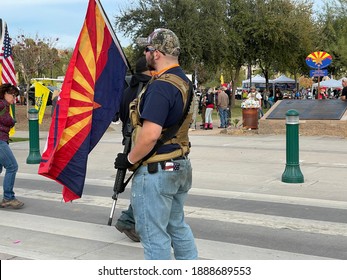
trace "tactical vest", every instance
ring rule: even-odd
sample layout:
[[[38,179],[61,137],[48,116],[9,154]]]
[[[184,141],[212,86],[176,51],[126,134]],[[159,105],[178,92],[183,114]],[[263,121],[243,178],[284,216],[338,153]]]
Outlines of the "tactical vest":
[[[147,88],[154,80],[158,80],[163,81],[170,83],[179,89],[181,93],[183,101],[183,112],[186,105],[188,99],[189,89],[189,83],[185,81],[181,78],[176,75],[172,74],[164,74],[157,78],[152,78],[146,86],[142,90],[136,99],[132,102],[131,102],[129,107],[130,111],[130,120],[132,125],[134,129],[132,135],[132,143],[135,144],[137,140],[138,134],[142,127],[141,119],[140,108],[141,101],[145,92]],[[186,155],[190,152],[190,147],[188,133],[189,127],[191,123],[192,119],[192,111],[190,110],[186,117],[175,136],[171,139],[165,142],[163,145],[172,144],[178,144],[180,148],[172,152],[164,154],[160,154],[154,153],[150,158],[140,164],[146,165],[149,163],[163,161]],[[139,164],[135,164],[130,170],[135,170],[138,165]],[[164,132],[165,134],[166,129],[162,129],[162,136]]]

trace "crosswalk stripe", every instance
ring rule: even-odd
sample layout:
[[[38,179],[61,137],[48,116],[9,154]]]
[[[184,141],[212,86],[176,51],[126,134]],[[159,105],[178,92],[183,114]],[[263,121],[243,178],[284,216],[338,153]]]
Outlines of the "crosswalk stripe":
[[[122,253],[116,253],[112,254],[112,250],[108,253],[109,259],[115,259],[120,256],[124,259],[143,259],[143,253],[141,244],[130,241],[125,236],[109,226],[42,216],[9,211],[6,215],[0,215],[0,226],[6,226],[8,229],[13,228],[23,232],[24,236],[27,236],[31,243],[40,243],[43,237],[36,232],[44,233],[45,246],[33,250],[24,239],[20,247],[13,244],[7,244],[2,241],[3,245],[0,245],[0,252],[8,254],[14,254],[20,257],[32,259],[65,259],[61,255],[56,243],[57,238],[54,236],[62,236],[76,238],[70,242],[85,244],[81,239],[86,240],[102,242],[109,244],[114,244],[112,249],[122,250]],[[298,260],[317,259],[326,259],[322,257],[254,247],[203,239],[196,239],[200,259],[217,259],[221,260],[244,259],[261,259],[265,260],[282,259],[294,259]],[[76,247],[68,249],[72,251],[64,254],[79,259],[86,259],[89,257],[82,254],[83,248]],[[95,257],[106,246],[101,245],[95,247],[93,252],[89,253]],[[12,238],[16,238],[15,234],[12,234]],[[126,247],[133,249],[124,250]]]
[[[347,224],[332,222],[314,220],[277,216],[226,210],[187,206],[185,208],[185,213],[186,217],[199,219],[232,223],[265,227],[275,229],[285,229],[309,233],[314,233],[330,235],[334,235],[347,236]],[[44,192],[45,191],[33,190],[29,190],[21,188],[16,188],[16,192],[19,196],[36,199],[42,199],[52,201],[61,201],[61,194]],[[104,207],[111,207],[113,201],[109,198],[97,196],[84,195],[83,197],[75,202],[74,203],[85,205]],[[129,199],[119,199],[117,203],[117,207],[122,210],[127,208],[129,203]]]
[[[194,195],[198,195],[222,198],[239,199],[264,202],[283,203],[295,205],[300,205],[321,207],[338,209],[347,210],[347,202],[345,201],[328,200],[308,198],[301,197],[285,196],[267,194],[255,193],[240,192],[234,191],[227,191],[212,189],[206,189],[200,188],[198,189],[193,187],[189,193]],[[110,180],[92,179],[87,178],[84,184],[89,184],[99,186],[109,186],[111,191],[110,196],[113,194],[111,188],[113,188],[114,181]],[[52,181],[52,180],[36,174],[21,173],[17,173],[17,177],[22,179],[35,180]]]

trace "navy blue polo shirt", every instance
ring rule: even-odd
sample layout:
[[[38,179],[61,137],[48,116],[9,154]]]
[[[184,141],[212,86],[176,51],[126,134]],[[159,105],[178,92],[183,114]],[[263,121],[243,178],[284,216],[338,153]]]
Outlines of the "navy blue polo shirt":
[[[170,83],[158,80],[154,80],[148,87],[141,100],[140,108],[141,120],[146,120],[157,124],[164,128],[171,127],[179,122],[183,115],[183,104],[182,95],[178,88]],[[180,67],[175,67],[166,71],[165,73],[175,74],[188,82],[189,80]],[[158,154],[171,152],[179,148],[179,145],[175,144],[176,145],[162,145],[157,152]]]

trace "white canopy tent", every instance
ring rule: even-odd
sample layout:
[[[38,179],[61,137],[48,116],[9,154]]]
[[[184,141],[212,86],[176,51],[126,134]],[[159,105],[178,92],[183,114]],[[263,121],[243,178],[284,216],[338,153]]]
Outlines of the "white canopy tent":
[[[278,83],[295,83],[295,80],[285,76],[286,75],[281,75],[281,76],[271,81],[275,84]]]
[[[296,84],[295,80],[288,77],[284,75],[281,75],[281,76],[273,80],[269,80],[269,85],[272,84],[273,88],[275,88],[275,84]],[[257,87],[256,83],[257,84],[261,84],[261,87],[265,87],[266,79],[258,74],[251,79],[251,83]],[[250,79],[248,79],[242,81],[242,86],[243,88],[247,88],[250,87]]]
[[[272,81],[273,93],[275,93],[276,85],[286,85],[285,89],[293,88],[297,87],[296,86],[296,84],[295,80],[288,77],[284,75],[281,75],[281,76],[273,80]],[[294,87],[293,86],[294,84]]]
[[[252,86],[259,87],[265,87],[266,81],[266,79],[258,74],[256,75],[250,79],[244,80],[242,82],[242,88],[248,88]],[[269,84],[273,83],[272,82],[272,80],[269,80]]]
[[[264,83],[266,82],[265,78],[261,76],[258,73],[257,75],[253,77],[250,79],[248,79],[241,82],[244,83],[250,83],[250,81],[253,83]]]
[[[319,83],[320,88],[321,87],[332,88],[342,88],[342,80],[328,79],[330,80],[326,80]],[[316,83],[311,87],[316,88],[318,87],[318,83]]]

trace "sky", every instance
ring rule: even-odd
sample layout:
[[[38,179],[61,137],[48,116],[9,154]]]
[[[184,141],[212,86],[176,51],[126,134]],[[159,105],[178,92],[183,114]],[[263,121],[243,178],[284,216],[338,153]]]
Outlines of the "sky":
[[[0,16],[7,24],[10,37],[15,38],[18,34],[23,34],[27,37],[35,38],[36,34],[41,38],[59,38],[56,48],[74,48],[85,18],[89,0],[1,0]],[[101,3],[111,23],[113,26],[115,16],[120,14],[120,10],[126,10],[135,1],[123,0],[100,0]],[[118,31],[116,33],[122,46],[127,47],[131,41]]]
[[[1,0],[0,18],[7,22],[10,37],[15,37],[20,34],[33,38],[37,35],[40,38],[59,38],[56,48],[74,48],[76,42],[84,21],[88,4],[88,0]],[[130,0],[100,0],[101,3],[112,25],[115,16],[119,15],[120,10],[125,10],[138,1]],[[129,45],[131,41],[118,31],[116,31],[117,36],[122,46],[125,47]],[[315,9],[319,8],[322,4],[323,0],[316,0],[314,5]]]

